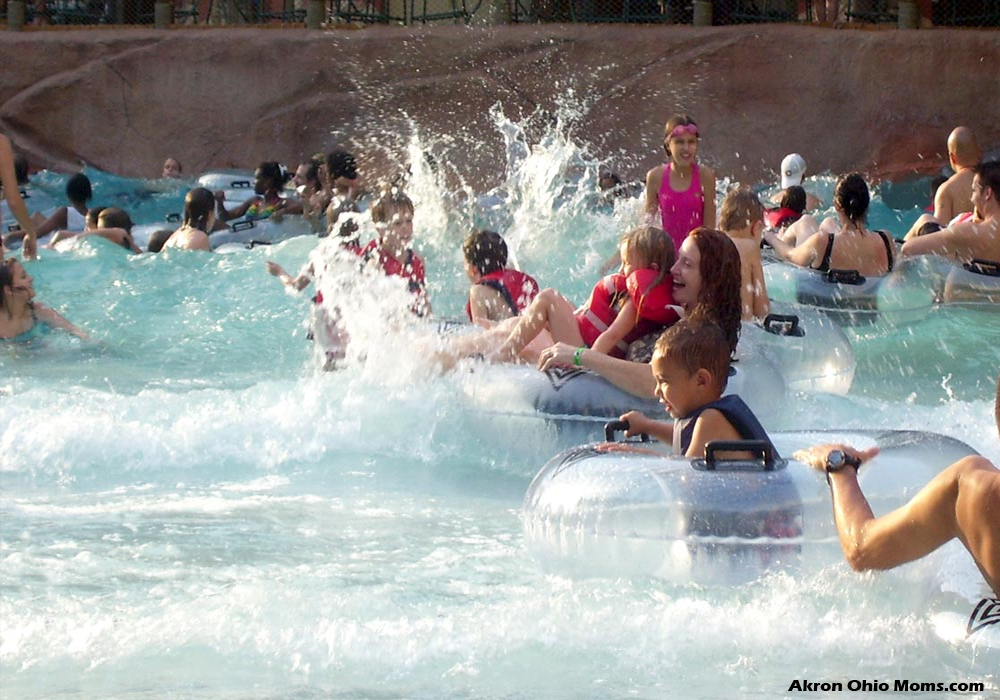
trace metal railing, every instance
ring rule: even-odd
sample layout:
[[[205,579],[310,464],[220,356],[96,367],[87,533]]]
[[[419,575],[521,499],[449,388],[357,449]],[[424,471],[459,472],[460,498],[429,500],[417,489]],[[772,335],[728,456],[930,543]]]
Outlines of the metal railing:
[[[715,0],[700,2],[693,0],[505,0],[506,12],[498,12],[494,1],[490,8],[494,18],[516,23],[531,22],[636,23],[691,24],[695,19],[698,5],[704,21],[706,5],[712,25],[773,22],[810,23],[822,18],[826,24],[902,24],[899,0]],[[327,25],[350,23],[371,24],[413,24],[446,20],[469,23],[483,5],[483,0],[325,0],[322,21]],[[305,24],[309,0],[173,0],[171,22],[177,24],[241,25]],[[25,25],[153,25],[157,0],[27,0],[23,6]],[[1000,0],[914,0],[923,25],[1000,27]],[[0,0],[0,23],[6,21],[9,0]]]

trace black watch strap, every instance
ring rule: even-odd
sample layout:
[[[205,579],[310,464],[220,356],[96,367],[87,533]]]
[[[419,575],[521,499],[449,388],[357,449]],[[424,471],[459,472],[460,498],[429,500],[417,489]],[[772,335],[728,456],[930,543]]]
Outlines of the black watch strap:
[[[831,473],[840,471],[846,467],[853,467],[856,473],[861,465],[861,459],[853,456],[841,450],[833,450],[828,455],[826,461],[826,478],[829,485],[831,483],[830,476]]]

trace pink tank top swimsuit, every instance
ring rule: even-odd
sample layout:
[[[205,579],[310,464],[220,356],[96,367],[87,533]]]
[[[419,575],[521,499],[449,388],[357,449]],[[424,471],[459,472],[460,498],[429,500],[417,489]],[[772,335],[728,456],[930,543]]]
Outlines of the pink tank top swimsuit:
[[[704,199],[701,187],[698,163],[692,163],[692,181],[689,188],[681,193],[670,188],[671,163],[665,166],[661,185],[658,194],[658,200],[663,230],[670,236],[678,250],[690,231],[702,225],[704,213]]]

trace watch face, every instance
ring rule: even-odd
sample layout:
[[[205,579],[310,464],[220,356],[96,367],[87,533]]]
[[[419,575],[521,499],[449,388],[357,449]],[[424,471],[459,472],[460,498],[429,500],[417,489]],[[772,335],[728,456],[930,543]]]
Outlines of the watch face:
[[[832,471],[836,471],[843,467],[846,462],[846,457],[843,451],[839,450],[835,450],[830,452],[827,458],[827,468]]]

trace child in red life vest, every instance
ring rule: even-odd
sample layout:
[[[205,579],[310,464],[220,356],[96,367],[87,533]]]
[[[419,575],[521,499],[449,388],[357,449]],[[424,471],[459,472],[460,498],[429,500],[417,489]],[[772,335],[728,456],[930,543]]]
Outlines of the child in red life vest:
[[[423,260],[412,250],[414,205],[407,195],[396,187],[384,191],[372,207],[371,216],[378,232],[377,237],[369,242],[360,253],[366,264],[376,264],[386,275],[402,277],[408,281],[408,290],[418,298],[410,309],[419,316],[431,315],[431,307],[426,291],[425,269]]]
[[[806,207],[806,191],[799,185],[792,185],[784,190],[780,202],[779,208],[765,210],[765,220],[768,228],[783,231],[802,217]]]
[[[659,228],[641,227],[624,234],[620,244],[622,266],[619,272],[602,278],[595,286],[586,305],[577,310],[554,289],[543,290],[519,318],[515,327],[492,358],[499,361],[515,361],[525,347],[540,333],[547,328],[555,342],[564,342],[618,357],[625,357],[629,342],[676,322],[679,316],[672,299],[672,281],[668,273],[675,260],[675,250],[671,239]]]
[[[482,230],[470,234],[463,244],[466,273],[472,283],[465,312],[472,322],[485,328],[490,328],[496,323],[520,314],[537,295],[539,288],[535,278],[520,271],[507,268],[508,248],[503,238],[497,232]]]

